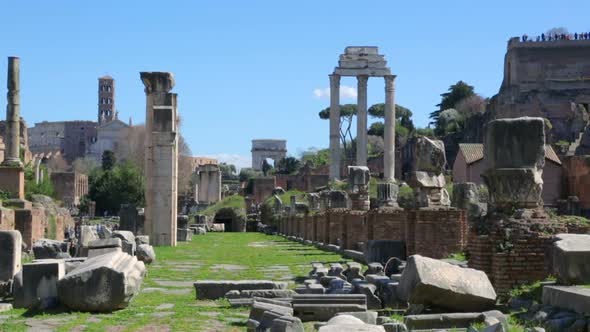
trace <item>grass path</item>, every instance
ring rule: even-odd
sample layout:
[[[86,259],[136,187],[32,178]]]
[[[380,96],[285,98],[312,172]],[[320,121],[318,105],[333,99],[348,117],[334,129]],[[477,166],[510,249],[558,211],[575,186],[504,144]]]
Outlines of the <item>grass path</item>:
[[[298,278],[303,279],[310,269],[310,263],[316,261],[327,263],[345,261],[339,255],[318,250],[313,247],[291,242],[276,236],[268,236],[258,233],[209,233],[204,236],[195,236],[191,243],[182,243],[176,248],[156,248],[157,262],[150,266],[142,287],[142,292],[132,302],[128,308],[109,314],[94,314],[74,312],[64,312],[64,308],[51,312],[29,312],[19,309],[0,314],[0,331],[26,331],[32,327],[60,331],[244,331],[249,309],[231,309],[225,300],[215,301],[196,301],[194,288],[192,282],[205,279],[267,279],[293,282]]]

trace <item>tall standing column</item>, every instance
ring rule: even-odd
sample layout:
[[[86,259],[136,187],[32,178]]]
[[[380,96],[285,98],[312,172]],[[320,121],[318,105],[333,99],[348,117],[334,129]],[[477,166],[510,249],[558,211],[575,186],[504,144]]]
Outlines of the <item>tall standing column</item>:
[[[329,178],[332,180],[336,180],[340,178],[340,75],[334,74],[330,74],[330,112],[329,116],[330,126],[330,167]]]
[[[23,164],[20,160],[20,59],[17,57],[9,57],[8,60],[7,85],[8,90],[7,95],[7,101],[5,149],[5,157],[2,164],[8,166],[20,166]]]
[[[387,182],[395,182],[395,103],[394,99],[395,87],[394,82],[396,75],[387,75],[385,78],[385,108],[384,113],[385,113],[384,136],[384,180]]]
[[[357,76],[357,86],[358,90],[357,103],[357,130],[356,153],[356,166],[366,166],[367,164],[368,149],[367,134],[367,88],[368,76],[364,75]]]
[[[141,80],[145,86],[146,100],[146,127],[145,174],[146,178],[145,201],[145,228],[154,246],[177,246],[177,199],[178,149],[177,120],[177,95],[169,92],[174,86],[174,78],[171,72],[141,72]]]

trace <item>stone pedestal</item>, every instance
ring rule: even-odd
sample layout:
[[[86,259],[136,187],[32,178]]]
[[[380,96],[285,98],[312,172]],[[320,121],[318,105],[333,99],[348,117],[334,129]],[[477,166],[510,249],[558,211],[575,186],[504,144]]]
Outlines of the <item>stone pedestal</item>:
[[[397,199],[399,192],[399,186],[394,183],[377,183],[377,197],[380,205],[388,207],[398,207]]]
[[[350,193],[349,196],[351,200],[351,209],[353,210],[357,210],[368,211],[370,208],[370,203],[369,194],[367,193]]]
[[[0,166],[0,190],[11,193],[12,196],[19,199],[25,199],[25,191],[24,186],[25,182],[24,175],[24,170],[22,167],[18,166],[13,167],[9,166]]]

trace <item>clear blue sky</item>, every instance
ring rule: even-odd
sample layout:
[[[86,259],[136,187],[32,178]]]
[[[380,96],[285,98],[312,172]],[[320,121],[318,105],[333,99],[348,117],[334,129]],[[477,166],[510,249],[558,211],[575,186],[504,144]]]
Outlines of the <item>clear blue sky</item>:
[[[328,77],[345,47],[351,45],[376,45],[385,56],[397,79],[396,102],[411,109],[418,126],[428,125],[428,115],[440,99],[439,95],[459,79],[475,86],[478,93],[490,98],[497,92],[502,78],[503,58],[509,36],[534,35],[562,25],[572,31],[590,31],[590,1],[367,1],[131,1],[111,0],[89,1],[4,1],[0,7],[0,77],[6,77],[6,56],[21,56],[21,80],[22,114],[30,125],[36,122],[83,119],[94,120],[97,115],[97,78],[107,73],[116,79],[116,102],[122,121],[132,117],[135,123],[145,122],[145,99],[139,71],[169,71],[175,73],[180,113],[183,119],[182,131],[195,155],[224,155],[242,166],[249,161],[251,138],[287,138],[289,153],[295,155],[310,147],[328,147],[328,122],[318,119],[317,112],[329,104],[329,99],[315,97],[313,91],[329,87]],[[383,102],[383,81],[372,78],[369,82],[369,104]],[[341,84],[356,87],[355,80],[347,77]],[[342,99],[351,104],[355,99]]]

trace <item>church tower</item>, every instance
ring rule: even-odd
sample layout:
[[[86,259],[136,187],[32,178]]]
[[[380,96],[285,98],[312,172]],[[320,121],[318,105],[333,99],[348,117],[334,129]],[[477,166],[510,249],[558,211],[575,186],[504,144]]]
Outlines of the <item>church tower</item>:
[[[115,83],[112,77],[107,75],[99,78],[98,81],[98,122],[100,126],[104,124],[112,121],[116,118],[115,99]]]

